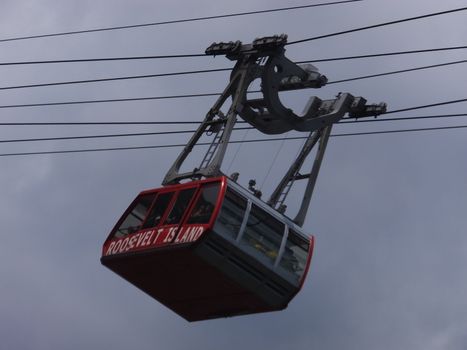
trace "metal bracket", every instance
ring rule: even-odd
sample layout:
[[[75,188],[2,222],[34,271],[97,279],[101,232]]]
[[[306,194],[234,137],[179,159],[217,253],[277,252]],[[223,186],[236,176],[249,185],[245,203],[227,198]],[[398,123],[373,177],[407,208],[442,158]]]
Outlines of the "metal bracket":
[[[189,179],[205,177],[213,177],[222,175],[220,168],[230,139],[233,128],[236,122],[238,111],[241,107],[248,87],[253,80],[257,78],[258,70],[257,55],[251,54],[239,54],[237,63],[232,71],[229,83],[221,95],[207,114],[205,118],[166,174],[162,184],[165,185],[177,183],[184,179]],[[200,167],[189,172],[180,173],[181,166],[201,137],[207,130],[213,122],[222,124],[221,134],[218,139],[213,142],[207,152]],[[208,49],[210,54],[239,52],[243,47],[237,43],[219,44],[212,44]],[[225,118],[220,110],[224,105],[229,97],[233,99]],[[215,116],[223,116],[215,119]]]
[[[262,62],[262,58],[283,54],[285,44],[287,40],[287,35],[280,35],[256,39],[252,44],[242,45],[240,41],[224,43],[214,43],[206,49],[206,55],[214,55],[225,54],[229,59],[237,61],[230,78],[230,82],[209,112],[167,173],[163,181],[163,185],[178,183],[184,179],[219,176],[223,174],[220,169],[232,131],[239,111],[243,109],[246,100],[247,90],[252,81],[262,76],[264,66]],[[180,173],[181,166],[206,130],[215,121],[223,124],[222,132],[218,139],[214,139],[200,167],[188,172]],[[229,97],[233,99],[225,118],[213,119],[221,113],[221,108]]]
[[[206,49],[206,55],[225,55],[229,59],[236,62],[231,74],[229,83],[167,173],[163,181],[163,185],[178,183],[185,179],[195,179],[222,175],[221,166],[238,115],[258,130],[266,134],[281,134],[291,130],[310,132],[309,136],[301,151],[269,199],[268,204],[280,212],[284,212],[286,207],[284,202],[295,180],[309,179],[298,213],[294,220],[299,226],[303,225],[331,130],[333,124],[337,123],[345,114],[357,118],[375,116],[386,112],[385,103],[368,105],[363,97],[355,97],[348,93],[342,93],[332,100],[322,100],[315,96],[310,98],[301,117],[282,104],[279,94],[282,91],[323,87],[327,82],[327,78],[319,73],[313,65],[299,65],[287,59],[284,55],[287,36],[283,34],[256,39],[250,44],[243,44],[239,41],[223,43],[214,43]],[[199,167],[186,173],[180,173],[181,166],[201,137],[206,132],[212,132],[214,137]],[[310,174],[301,174],[300,170],[307,157],[316,145],[319,145]],[[261,88],[262,98],[249,99],[247,88],[255,79],[261,79]],[[232,101],[225,116],[221,110],[229,97]],[[252,189],[259,195],[253,184],[249,184]]]

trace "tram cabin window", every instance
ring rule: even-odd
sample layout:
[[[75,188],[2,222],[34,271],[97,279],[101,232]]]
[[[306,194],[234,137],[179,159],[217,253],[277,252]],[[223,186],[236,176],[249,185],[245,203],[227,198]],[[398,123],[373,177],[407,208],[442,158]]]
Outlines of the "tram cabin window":
[[[283,234],[284,234],[284,224],[277,220],[254,204],[253,204],[242,239],[242,243],[246,243],[256,249],[257,252],[266,257],[272,262],[275,260],[278,254]]]
[[[133,233],[139,230],[156,195],[154,194],[150,194],[139,197],[131,209],[116,231],[115,236],[117,238]]]
[[[284,253],[280,262],[280,266],[289,272],[298,280],[302,277],[306,267],[309,247],[309,243],[303,239],[299,237],[297,233],[291,230],[290,229],[285,248]]]
[[[143,229],[157,226],[160,222],[164,213],[166,210],[174,193],[170,192],[168,193],[163,193],[158,195],[151,209],[147,218],[142,227]]]
[[[203,223],[204,224],[209,223],[211,217],[214,210],[216,204],[220,186],[220,184],[216,183],[203,186],[189,218],[187,222],[189,224]]]
[[[188,207],[191,200],[197,188],[191,188],[180,191],[174,205],[166,219],[165,224],[171,225],[180,223],[181,219],[182,219],[185,212]]]
[[[223,201],[222,208],[216,223],[214,230],[224,236],[231,238],[235,240],[238,236],[245,213],[247,204],[246,200],[230,190],[228,188],[225,197]]]

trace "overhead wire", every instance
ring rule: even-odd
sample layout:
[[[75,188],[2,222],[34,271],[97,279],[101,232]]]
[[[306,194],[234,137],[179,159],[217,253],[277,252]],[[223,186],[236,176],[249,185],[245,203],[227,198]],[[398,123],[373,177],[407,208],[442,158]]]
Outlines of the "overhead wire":
[[[316,40],[338,36],[357,32],[396,24],[434,17],[448,14],[452,14],[457,12],[466,11],[467,7],[458,8],[444,11],[430,13],[428,14],[411,17],[390,21],[351,29],[322,35],[316,36],[294,41],[289,42],[285,45],[292,45]]]
[[[441,130],[460,129],[467,128],[467,125],[459,125],[455,126],[442,126],[436,127],[414,128],[408,129],[388,130],[378,131],[360,132],[346,133],[330,135],[333,137],[354,136],[373,135],[385,134],[402,133],[413,132],[428,131]]]
[[[227,168],[227,173],[229,173],[231,168],[235,161],[242,147],[243,143],[240,143],[237,148]],[[250,127],[248,127],[243,129],[247,129],[246,130],[243,135],[241,141],[244,141],[248,135],[249,131],[254,128]],[[236,127],[234,130],[238,130]]]
[[[168,135],[193,133],[197,130],[169,130],[167,131],[148,132],[126,133],[110,134],[88,135],[70,136],[48,137],[20,139],[6,139],[0,140],[0,143],[6,143],[37,142],[42,141],[77,140],[86,139],[136,137],[162,135]],[[74,125],[194,125],[200,125],[200,122],[190,121],[175,121],[171,122],[167,121],[150,121],[146,122],[71,122],[67,123],[63,122],[8,122],[0,123],[3,126],[23,126],[27,125],[31,126]],[[354,118],[347,117],[340,121],[337,125],[342,124],[372,122],[403,121],[430,119],[443,119],[463,116],[467,116],[467,113],[460,113],[456,114],[447,114],[389,118],[368,119],[370,118],[351,120]],[[249,131],[255,128],[248,125],[248,127],[237,127],[233,129],[234,131],[246,130],[241,141],[244,141]],[[427,105],[404,108],[404,110],[413,110],[423,108],[427,108]],[[448,101],[435,104],[436,105],[443,105],[448,102],[459,103],[467,100],[456,100],[454,101]],[[246,124],[245,120],[236,122]],[[286,136],[283,141],[289,139]],[[386,130],[381,133],[387,133]]]
[[[115,102],[193,97],[216,96],[220,93],[204,93],[200,94],[161,96],[115,99],[80,101],[57,102],[0,106],[2,108],[30,107],[73,104]],[[184,147],[185,143],[168,145],[121,147],[65,150],[28,152],[2,153],[0,157],[28,155],[78,153],[141,149]],[[353,32],[389,25],[466,10],[467,7],[445,11],[368,26],[295,41],[287,44],[290,45]],[[441,130],[449,130],[467,128],[467,125],[449,126],[391,130],[345,133],[330,135],[332,137],[357,136]],[[98,135],[40,138],[17,140],[1,140],[5,143],[14,142],[77,139],[91,138],[135,136],[185,133],[194,131],[167,131],[163,132],[130,134]],[[94,79],[87,81],[63,82],[36,84],[32,86],[20,86],[23,87],[31,87],[115,80],[134,79],[148,77],[203,73],[219,71],[227,71],[231,68],[219,68],[221,69],[184,72],[165,73],[154,75]],[[297,62],[298,63],[333,61],[416,53],[463,49],[467,47],[460,46],[456,47],[405,51],[367,55],[340,57]],[[199,122],[187,122],[176,121],[172,122],[102,122],[86,123],[82,122],[56,123],[51,122],[37,123],[1,123],[1,125],[93,125],[99,124],[103,125],[146,124],[165,124],[188,123],[195,124]],[[348,81],[375,77],[384,75],[402,73],[415,70],[425,69],[467,62],[467,60],[463,60],[428,66],[353,78],[330,82],[332,84]],[[467,101],[467,99],[454,100],[388,111],[387,114],[396,113],[431,107],[439,106]],[[250,140],[232,141],[229,143],[243,143],[294,140],[307,138],[305,137],[256,139]],[[376,121],[386,121],[437,118],[441,116],[427,116],[407,117],[383,119],[376,119]],[[204,56],[204,54],[194,55],[180,55],[150,56],[152,57],[167,58]],[[93,60],[113,60],[111,58],[103,59],[80,59],[81,62]],[[450,114],[443,117],[465,116],[467,114]],[[347,120],[343,123],[371,121],[363,120],[353,121]],[[70,60],[55,60],[54,63],[63,63]],[[0,87],[0,90],[21,87]],[[27,38],[12,38],[11,40],[22,40]],[[130,58],[125,59],[147,59],[150,57],[142,58]],[[32,61],[18,64],[33,64]],[[209,143],[201,143],[200,146],[209,145]],[[60,35],[67,35],[71,33],[58,33]],[[0,39],[0,41],[7,41],[11,39]],[[101,30],[114,30],[105,28]],[[247,127],[238,129],[251,129]],[[360,0],[339,2],[351,2]],[[117,60],[123,58],[112,58]],[[55,36],[56,34],[46,36]]]
[[[106,62],[107,61],[123,61],[142,60],[165,59],[196,57],[209,57],[204,54],[200,54],[198,55],[157,55],[135,56],[113,57],[90,58],[74,59],[35,60],[33,61],[20,61],[0,62],[0,66],[29,65],[72,63]],[[449,51],[467,49],[467,46],[453,46],[449,47],[422,49],[379,53],[360,55],[346,56],[326,58],[319,58],[294,62],[298,64],[307,63],[315,63],[335,61],[360,59],[384,57],[389,56],[403,55],[425,53]],[[225,68],[225,70],[229,70],[232,68]]]
[[[175,72],[152,74],[126,76],[105,78],[101,78],[82,80],[65,81],[59,82],[40,83],[23,85],[9,86],[0,87],[0,90],[7,90],[28,88],[45,87],[51,86],[70,85],[92,83],[115,81],[125,80],[140,79],[174,76],[195,74],[217,72],[226,71],[230,71],[232,68],[221,68],[217,69],[196,70],[190,71]]]
[[[130,125],[134,126],[141,125],[199,125],[201,121],[106,121],[101,121],[97,122],[0,122],[0,126],[91,126],[106,125],[110,126],[123,125],[127,126]],[[467,113],[459,113],[457,114],[442,114],[418,116],[389,118],[357,119],[350,117],[345,117],[337,124],[363,123],[370,122],[382,122],[401,121],[425,119],[439,119],[459,117],[467,117]],[[237,123],[243,124],[247,123],[244,121],[237,121]],[[189,131],[194,133],[194,130]]]
[[[128,101],[147,100],[177,98],[215,96],[220,93],[205,93],[200,94],[161,96],[118,99],[79,101],[58,102],[0,106],[0,108],[31,107],[57,105],[89,103],[117,102]],[[83,83],[105,81],[144,78],[163,76],[179,75],[223,71],[228,71],[230,68],[215,69],[194,71],[167,73],[149,75],[120,77],[96,79],[81,81],[63,82],[47,83],[10,87],[0,87],[0,90],[18,88]],[[369,55],[351,56],[299,62],[298,63],[351,59],[385,56],[400,54],[404,54],[457,49],[466,48],[466,47],[459,46],[457,47],[417,50]],[[420,67],[353,78],[330,82],[332,84],[392,74],[402,73],[415,70],[425,69],[467,62],[467,60],[458,61]],[[430,17],[438,15],[462,11],[467,8],[461,8],[459,9],[451,10],[389,22],[385,23],[332,34],[328,36],[333,36],[366,29],[418,19]],[[136,136],[129,134],[120,134],[118,135],[100,135],[69,137],[33,139],[25,140],[3,140],[3,142],[16,142],[50,140],[59,140],[73,138],[119,137],[124,136]],[[458,128],[462,128],[466,126],[460,126],[456,127],[424,128],[393,131],[386,131],[332,135],[337,136],[365,135],[368,134],[401,132]],[[415,107],[386,112],[392,113],[442,105],[466,101],[466,99],[451,101]],[[315,40],[324,36],[320,36],[289,43],[289,45],[301,42]],[[144,133],[149,135],[160,134],[180,133],[188,131],[172,131],[174,132]],[[191,55],[176,55],[174,56],[157,56],[160,57],[186,57]],[[391,120],[401,120],[414,119],[416,118],[391,118]],[[137,124],[137,122],[121,122],[126,123]],[[44,123],[41,125],[52,125],[52,123]],[[256,142],[247,139],[245,142]],[[24,62],[24,64],[32,64],[32,62]],[[55,63],[60,62],[56,60]]]
[[[200,121],[182,121],[178,120],[176,121],[118,121],[102,122],[104,121],[96,122],[0,122],[0,125],[6,126],[23,125],[32,125],[36,126],[43,125],[47,126],[56,125],[163,125],[190,124],[199,125]],[[402,108],[394,110],[390,110],[385,113],[385,115],[428,108],[460,103],[467,102],[467,98],[459,99],[439,102],[428,104]],[[380,118],[374,120],[378,121],[404,120],[421,118],[439,118],[444,116],[449,117],[465,116],[467,114],[441,114],[443,115],[423,116],[415,117],[393,118],[388,119]],[[344,122],[353,122],[350,117],[344,118]],[[0,108],[12,108],[12,105],[8,106],[7,105],[1,106],[0,104]],[[361,122],[373,120],[373,119],[366,119],[362,120],[358,120],[357,122]],[[242,121],[238,122],[242,124]]]
[[[71,85],[115,81],[137,79],[141,79],[185,75],[231,71],[231,68],[217,68],[215,69],[210,69],[198,70],[175,72],[151,74],[103,78],[57,82],[41,83],[0,87],[0,90],[8,90],[30,88]],[[446,62],[443,63],[416,67],[405,69],[367,75],[338,80],[328,82],[327,85],[337,84],[347,82],[385,76],[436,68],[454,65],[466,63],[467,60],[458,60],[454,61]],[[177,95],[177,98],[192,97],[201,97],[200,93],[195,95]],[[167,97],[149,98],[152,99],[175,98],[175,97]],[[249,91],[249,93],[256,93],[262,91],[256,90],[254,91]],[[220,92],[215,94],[220,96]],[[96,102],[87,102],[90,103],[98,103]],[[206,94],[202,94],[202,96],[206,96]],[[212,93],[207,95],[212,96]]]
[[[392,75],[422,70],[436,68],[440,67],[460,64],[467,63],[467,60],[460,60],[456,61],[446,62],[445,63],[429,65],[399,70],[387,72],[368,75],[350,78],[332,81],[328,82],[327,85],[337,84],[341,83],[354,81],[372,78]]]
[[[24,156],[35,155],[69,154],[74,153],[102,152],[107,151],[139,150],[146,149],[174,148],[179,147],[185,147],[187,144],[167,144],[165,145],[137,146],[121,147],[96,148],[90,149],[59,150],[53,151],[16,152],[8,153],[0,153],[0,157]],[[363,132],[353,133],[334,134],[330,137],[338,137],[361,136],[366,135],[389,134],[398,133],[417,132],[426,131],[445,130],[462,129],[467,128],[467,125],[460,125],[456,126],[435,127],[427,128],[403,129],[396,130]],[[271,138],[267,139],[255,139],[240,141],[230,141],[229,144],[244,143],[271,142],[276,141],[281,141],[285,138]],[[287,141],[296,140],[302,140],[307,137],[288,137]],[[196,144],[199,146],[207,146],[211,144],[210,142]]]
[[[273,158],[267,171],[266,172],[260,185],[259,188],[260,192],[262,190],[276,162],[278,157],[282,150],[286,140],[287,140],[290,132],[291,131],[287,132],[285,136],[281,142],[279,146],[279,147],[275,153]]]
[[[206,97],[219,96],[221,93],[200,93],[196,94],[171,95],[161,96],[138,97],[128,98],[103,99],[97,100],[84,100],[70,101],[52,102],[38,103],[20,104],[4,105],[0,105],[0,109],[17,108],[39,107],[52,106],[70,105],[91,104],[107,103],[124,102],[146,101],[153,100],[177,99],[182,98],[189,98]]]
[[[70,81],[45,83],[0,87],[0,90],[18,89],[23,88],[52,86],[56,85],[77,84],[109,81],[146,78],[190,74],[213,72],[227,71],[231,68],[221,68],[215,69],[166,73],[133,76],[117,77],[95,79]],[[169,96],[144,97],[100,100],[76,101],[41,103],[0,106],[0,108],[34,107],[60,105],[90,103],[95,103],[116,102],[150,100],[178,98],[196,97],[215,96],[219,93],[205,93],[203,94],[173,95]],[[428,66],[412,68],[410,69],[351,78],[331,82],[328,84],[333,84],[381,76],[437,67],[467,62],[464,60]],[[417,50],[395,53],[387,53],[371,55],[352,56],[317,60],[303,61],[301,62],[313,62],[372,57],[376,57],[384,55],[389,55],[422,52],[466,48],[462,46],[457,47]],[[439,12],[380,24],[350,30],[353,32],[385,25],[393,24],[418,19],[466,10],[467,8],[460,8],[452,10]],[[322,38],[322,36],[311,38],[304,40],[288,43],[290,44]],[[348,30],[343,32],[333,33],[332,36],[348,33]],[[173,56],[157,56],[160,57],[175,57]],[[284,9],[276,9],[273,11],[285,10]]]
[[[25,65],[57,64],[68,63],[83,63],[96,62],[119,61],[146,60],[161,59],[193,58],[200,57],[207,57],[205,53],[201,53],[197,54],[179,54],[157,55],[134,56],[118,57],[110,57],[92,58],[70,59],[62,59],[42,60],[24,61],[20,61],[0,62],[0,66]]]
[[[335,61],[350,60],[371,58],[375,58],[391,56],[404,55],[424,53],[437,52],[467,49],[467,46],[452,46],[450,47],[435,48],[401,51],[397,51],[380,53],[360,55],[344,56],[330,58],[312,59],[314,60],[299,61],[295,62],[296,64],[311,63],[319,63]]]
[[[111,121],[109,122],[0,122],[0,126],[67,126],[80,125],[80,126],[87,125],[85,126],[92,125],[169,125],[190,124],[200,125],[200,121]]]
[[[197,131],[195,130],[170,130],[168,131],[144,132],[128,133],[108,134],[88,135],[70,136],[48,137],[35,138],[15,139],[1,139],[0,144],[9,143],[41,142],[46,141],[80,140],[87,139],[119,138],[128,137],[156,136],[182,134],[191,134]],[[249,131],[254,129],[254,127],[238,127],[233,129],[234,131],[247,130],[239,143],[243,142],[248,134]],[[282,139],[281,145],[277,153],[279,153],[282,148],[284,141],[290,139],[286,137]],[[417,119],[413,117],[407,117],[402,120],[406,120]],[[374,131],[374,133],[387,133],[387,131]],[[359,120],[354,123],[361,123],[365,120]],[[349,124],[344,122],[339,124]],[[370,121],[378,121],[377,119]],[[292,136],[291,140],[295,140]],[[383,121],[390,121],[387,119]],[[274,157],[273,164],[275,161]]]
[[[452,104],[467,102],[467,98],[462,98],[464,99],[459,99],[447,101],[439,102],[428,104],[410,107],[402,108],[394,110],[387,111],[385,114],[391,114],[410,111],[427,108],[436,107]]]
[[[182,23],[218,19],[241,16],[253,15],[260,14],[296,10],[308,8],[342,4],[348,3],[359,2],[364,0],[345,0],[341,1],[322,3],[278,8],[272,9],[242,12],[233,13],[209,16],[196,17],[190,18],[145,23],[98,28],[61,32],[25,36],[0,39],[0,42],[7,42],[32,39],[64,36],[89,33],[139,28],[146,27],[165,25]],[[191,57],[196,55],[185,55]]]
[[[129,133],[112,134],[96,135],[72,136],[48,137],[39,138],[17,139],[6,139],[0,140],[0,144],[3,143],[15,143],[30,142],[49,141],[72,140],[92,139],[103,138],[110,138],[133,137],[137,136],[139,137],[144,136],[167,135],[179,134],[190,133],[194,133],[196,130],[178,130],[174,131],[167,131],[151,132]],[[236,128],[236,130],[243,130],[252,129],[249,127],[244,128]]]
[[[396,121],[400,121],[428,119],[441,119],[457,117],[462,117],[467,116],[467,113],[459,113],[457,114],[450,114],[430,115],[420,116],[404,117],[388,118],[360,119],[352,120],[355,118],[347,117],[343,118],[338,124],[360,123],[373,122],[381,122]]]
[[[87,139],[108,138],[139,136],[166,135],[188,133],[192,133],[196,130],[178,130],[174,131],[151,132],[98,135],[72,136],[19,139],[0,140],[0,143],[47,141]],[[0,123],[0,125],[49,125],[130,125],[145,125],[149,124],[156,125],[169,125],[192,124],[199,125],[201,122],[191,121],[138,121],[134,122],[120,121],[122,122],[115,121],[111,122],[70,122],[66,123],[62,122],[8,122]],[[348,116],[342,123],[358,123],[370,121],[385,121],[408,120],[441,118],[467,116],[467,114],[461,113],[453,114],[431,115],[393,118],[351,120]],[[438,127],[394,130],[346,133],[332,135],[333,137],[344,136],[351,136],[377,134],[384,134],[400,132],[439,130],[464,128],[467,126],[448,126],[444,127]],[[458,103],[467,102],[466,98],[408,107],[386,112],[386,114],[397,113]],[[287,140],[302,139],[304,138],[291,138],[287,137],[277,139],[282,141]],[[255,142],[255,140],[242,140],[230,143]],[[241,127],[234,130],[246,130],[253,129],[252,127]],[[42,152],[37,153],[25,152],[28,154],[50,154]],[[74,153],[82,151],[71,150],[64,153]],[[167,147],[163,146],[149,147],[150,148],[156,148]],[[170,147],[178,147],[176,144]],[[125,149],[136,149],[134,148],[122,148]],[[277,140],[275,139],[268,139],[269,140]]]
[[[132,25],[101,28],[45,34],[0,39],[0,42],[2,42],[31,39],[48,37],[69,35],[105,31],[116,30],[175,23],[187,22],[200,20],[247,15],[271,12],[285,11],[310,7],[323,6],[353,2],[363,1],[361,0],[348,0],[346,1],[339,1],[328,3],[307,5],[274,9],[213,16],[202,17],[170,21],[148,23]],[[337,36],[356,32],[391,25],[438,16],[467,10],[467,7],[460,8],[437,12],[381,23],[327,34],[298,40],[287,43],[286,45],[291,45],[315,40]],[[132,57],[102,58],[82,59],[60,60],[22,62],[5,62],[1,65],[22,64],[55,63],[78,62],[103,61],[118,60],[146,59],[163,58],[176,58],[199,57],[206,56],[202,53],[197,54],[159,55]],[[340,59],[349,59],[384,56],[393,54],[386,54],[366,55],[344,58],[315,60],[314,62],[321,62]],[[414,52],[405,52],[408,53],[427,52],[424,50],[411,50]],[[440,51],[444,49],[436,49],[432,51]]]

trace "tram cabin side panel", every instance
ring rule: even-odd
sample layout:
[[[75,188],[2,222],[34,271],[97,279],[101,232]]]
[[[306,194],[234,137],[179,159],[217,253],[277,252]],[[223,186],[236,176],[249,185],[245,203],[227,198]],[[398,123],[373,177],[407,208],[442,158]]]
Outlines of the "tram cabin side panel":
[[[118,254],[135,252],[165,246],[195,243],[206,231],[211,228],[221,206],[225,183],[222,178],[213,179],[167,187],[143,192],[139,194],[126,211],[108,237],[103,246],[102,256],[109,256]]]

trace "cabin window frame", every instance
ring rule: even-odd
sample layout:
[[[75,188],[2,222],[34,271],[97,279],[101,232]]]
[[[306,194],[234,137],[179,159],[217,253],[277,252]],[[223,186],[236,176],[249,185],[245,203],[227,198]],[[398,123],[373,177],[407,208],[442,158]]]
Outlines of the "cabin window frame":
[[[186,216],[182,222],[183,225],[207,225],[211,224],[218,209],[219,203],[219,198],[221,194],[222,190],[222,186],[221,182],[210,182],[201,184],[197,186],[197,191],[192,202],[190,203],[190,207],[186,212]],[[210,187],[217,187],[214,200],[211,204],[212,205],[212,209],[209,215],[209,220],[202,222],[190,222],[191,219],[200,199],[203,195],[205,189]]]
[[[244,229],[249,213],[248,204],[251,208],[251,203],[249,204],[250,201],[243,196],[237,192],[226,186],[227,187],[224,193],[221,194],[221,201],[218,205],[218,212],[214,225],[213,229],[219,234],[223,237],[233,241],[233,242],[237,242],[241,234]],[[237,218],[230,215],[226,215],[225,207],[227,202],[230,203],[226,206],[231,206],[239,210],[241,216],[241,220],[237,220]],[[222,219],[231,219],[232,218],[238,222],[233,223],[235,224],[239,224],[238,230],[227,230],[223,229],[228,225],[228,220],[227,220],[227,225],[222,223]]]
[[[121,218],[115,228],[112,234],[112,238],[119,238],[124,237],[139,231],[141,229],[154,202],[157,197],[157,193],[147,193],[139,196],[135,199],[127,210]],[[126,221],[130,218],[130,215],[141,221],[137,227],[139,228],[132,232],[124,233],[121,231],[122,227]],[[142,199],[153,196],[141,220],[133,213],[137,207],[142,201]]]
[[[168,208],[172,206],[171,205],[177,191],[169,190],[171,191],[160,191],[156,192],[157,195],[153,201],[151,206],[146,215],[145,219],[142,224],[141,226],[141,230],[153,228],[155,228],[159,226],[165,221],[166,217],[168,214]],[[167,195],[168,193],[170,196],[169,200],[167,201],[165,209],[163,211],[157,224],[155,225],[145,227],[146,224],[149,219],[154,208],[157,203],[157,202],[161,196]]]
[[[198,194],[199,185],[191,187],[183,188],[174,191],[175,195],[172,200],[167,209],[166,215],[163,221],[161,219],[161,226],[178,226],[183,225],[186,219],[188,213],[191,209],[193,202],[194,198],[196,198]],[[172,211],[176,206],[181,193],[185,191],[189,191],[193,191],[190,198],[177,222],[168,222],[168,219]]]
[[[238,245],[251,248],[257,258],[267,261],[267,265],[274,265],[279,257],[280,259],[281,247],[284,243],[284,236],[287,224],[283,221],[280,220],[256,203],[253,203],[247,217],[245,212],[246,223],[241,235],[237,241]],[[262,230],[258,230],[253,227],[259,224]],[[250,223],[251,220],[258,220],[254,223]],[[270,218],[270,220],[264,220],[266,216]],[[280,230],[276,230],[276,226],[280,226]]]
[[[280,258],[277,262],[277,266],[279,267],[289,275],[293,276],[297,281],[303,280],[304,275],[306,272],[308,267],[311,242],[309,242],[305,239],[292,228],[290,228],[287,238],[284,245],[284,250]],[[284,260],[287,255],[287,248],[294,252],[292,255],[292,257],[297,259],[297,265],[302,267],[299,269],[289,268],[285,265]],[[292,245],[296,247],[301,251],[301,257],[300,252],[296,252],[292,249]],[[306,248],[302,246],[303,242],[307,246]]]

